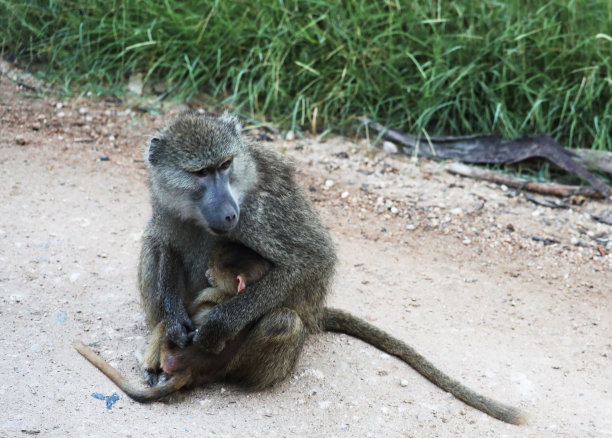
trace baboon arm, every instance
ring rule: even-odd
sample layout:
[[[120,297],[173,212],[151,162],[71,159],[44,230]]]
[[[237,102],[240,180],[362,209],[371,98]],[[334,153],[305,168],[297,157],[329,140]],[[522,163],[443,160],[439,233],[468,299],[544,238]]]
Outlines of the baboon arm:
[[[244,290],[231,299],[216,306],[212,309],[203,325],[198,328],[193,341],[206,351],[215,353],[221,351],[226,341],[235,336],[245,327],[260,318],[273,309],[280,307],[295,283],[295,271],[291,268],[275,266],[261,279],[252,285],[248,285]]]
[[[184,304],[181,298],[180,288],[183,283],[181,278],[182,272],[182,264],[179,255],[174,251],[169,248],[162,248],[160,256],[157,277],[157,290],[166,327],[166,332],[172,341],[182,347],[186,346],[191,340],[195,328],[190,319]]]

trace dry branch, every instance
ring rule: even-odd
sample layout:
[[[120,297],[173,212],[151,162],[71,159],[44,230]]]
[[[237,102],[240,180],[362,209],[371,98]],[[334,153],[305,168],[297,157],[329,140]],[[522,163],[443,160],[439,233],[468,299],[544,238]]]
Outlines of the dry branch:
[[[591,170],[597,171],[605,174],[612,175],[612,153],[606,151],[602,151],[585,149],[576,149],[572,150],[576,155],[575,159],[584,166]]]
[[[530,182],[518,178],[484,169],[469,166],[456,162],[448,164],[447,170],[452,173],[472,178],[503,184],[509,187],[550,195],[565,197],[577,195],[602,198],[602,195],[598,191],[590,187],[584,187],[551,183]],[[607,196],[612,196],[612,190],[610,190]]]

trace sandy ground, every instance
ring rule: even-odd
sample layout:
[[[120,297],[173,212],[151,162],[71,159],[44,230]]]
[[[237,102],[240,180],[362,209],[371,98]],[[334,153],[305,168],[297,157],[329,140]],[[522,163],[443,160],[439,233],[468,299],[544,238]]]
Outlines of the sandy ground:
[[[62,101],[32,97],[5,77],[0,75],[0,355],[0,409],[0,436],[115,437],[165,436],[242,437],[434,437],[438,436],[579,437],[612,435],[612,227],[590,217],[611,208],[602,201],[577,199],[570,210],[536,206],[514,191],[448,174],[442,164],[389,155],[351,139],[304,139],[268,142],[297,164],[299,180],[330,228],[339,249],[340,265],[329,303],[358,314],[413,345],[440,367],[478,391],[523,408],[531,415],[527,425],[513,426],[496,421],[438,389],[400,361],[347,336],[326,334],[310,338],[292,377],[272,389],[254,394],[221,384],[184,391],[168,402],[143,405],[133,402],[73,350],[71,340],[81,337],[134,382],[142,382],[136,357],[148,335],[136,288],[136,267],[141,232],[150,213],[146,175],[141,149],[148,135],[164,124],[177,107],[154,116],[107,101],[82,99]],[[548,245],[533,238],[554,239]]]

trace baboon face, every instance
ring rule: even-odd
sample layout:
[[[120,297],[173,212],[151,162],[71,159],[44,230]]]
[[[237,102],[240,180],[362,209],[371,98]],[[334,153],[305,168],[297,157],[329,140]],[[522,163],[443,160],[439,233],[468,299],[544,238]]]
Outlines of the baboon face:
[[[240,193],[243,191],[235,173],[240,172],[241,162],[245,147],[239,123],[235,118],[226,114],[219,116],[193,113],[180,118],[152,138],[147,156],[151,169],[151,181],[161,205],[172,210],[182,218],[194,220],[215,234],[224,234],[230,231],[238,224],[240,213]]]
[[[230,181],[233,157],[229,156],[224,158],[218,163],[195,170],[189,171],[197,180],[199,189],[192,194],[192,198],[208,228],[216,234],[224,234],[233,229],[238,223],[240,211],[239,206],[232,192]]]

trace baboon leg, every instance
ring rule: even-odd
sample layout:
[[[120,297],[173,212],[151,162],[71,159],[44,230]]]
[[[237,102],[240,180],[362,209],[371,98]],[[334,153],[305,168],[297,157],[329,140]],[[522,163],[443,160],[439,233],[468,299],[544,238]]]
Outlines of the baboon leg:
[[[165,325],[163,322],[159,322],[152,331],[151,335],[144,352],[141,365],[144,376],[147,382],[150,386],[154,386],[158,384],[162,370],[162,364],[166,353],[167,341],[165,333]]]
[[[258,321],[252,328],[240,349],[227,366],[225,374],[226,380],[242,384],[253,389],[261,389],[272,385],[286,378],[293,368],[303,347],[306,333],[302,320],[292,309],[282,308],[271,312]]]
[[[164,381],[167,377],[163,371],[163,368],[169,348],[171,348],[170,342],[166,333],[165,324],[162,320],[154,327],[144,352],[141,365],[145,380],[151,386],[155,386]],[[218,291],[214,288],[208,288],[201,292],[198,298],[190,305],[190,317],[193,312],[192,318],[195,324],[200,325],[203,323],[214,304],[222,301],[221,297],[225,297],[221,291]]]

